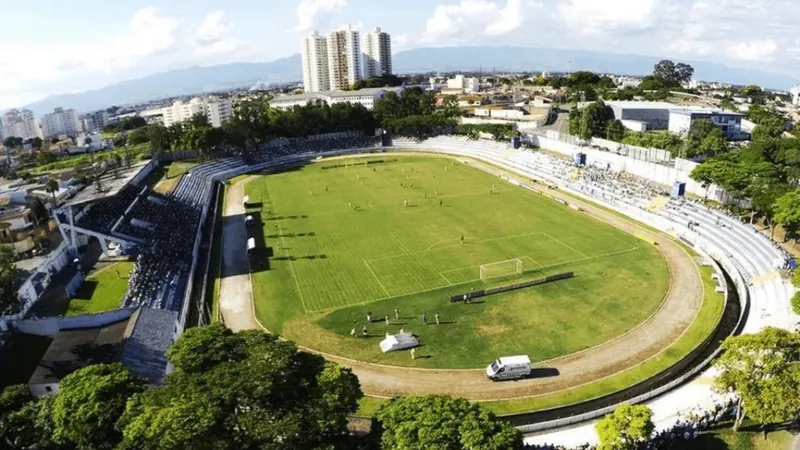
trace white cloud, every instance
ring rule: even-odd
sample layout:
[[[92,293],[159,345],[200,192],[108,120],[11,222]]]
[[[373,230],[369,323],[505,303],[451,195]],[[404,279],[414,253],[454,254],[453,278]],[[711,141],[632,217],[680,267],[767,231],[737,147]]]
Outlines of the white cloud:
[[[778,47],[777,43],[771,39],[765,39],[761,40],[755,40],[744,42],[740,42],[733,45],[728,48],[728,52],[737,59],[749,61],[767,61],[772,59]]]
[[[601,33],[618,30],[638,30],[652,26],[655,12],[656,0],[558,0],[557,11],[559,17],[563,23],[574,30],[588,34],[595,33]]]
[[[226,16],[225,12],[222,10],[206,14],[206,15],[201,23],[194,32],[193,39],[196,44],[201,45],[210,45],[219,42],[232,29],[231,25]]]
[[[297,8],[297,24],[294,31],[309,31],[319,26],[323,16],[339,12],[347,6],[347,0],[302,0]]]
[[[507,0],[504,6],[499,1],[476,0],[462,0],[457,4],[441,4],[437,6],[433,14],[426,22],[426,29],[421,42],[432,42],[447,38],[454,39],[479,36],[498,36],[505,35],[519,28],[524,20],[526,7],[539,4],[521,0]]]

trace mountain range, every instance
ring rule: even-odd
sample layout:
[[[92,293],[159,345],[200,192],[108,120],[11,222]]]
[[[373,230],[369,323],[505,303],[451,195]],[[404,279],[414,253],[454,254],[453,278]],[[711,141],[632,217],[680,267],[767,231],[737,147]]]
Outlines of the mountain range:
[[[54,95],[25,106],[38,116],[61,106],[85,112],[117,105],[125,105],[178,96],[227,90],[262,84],[298,81],[302,79],[300,54],[270,62],[236,63],[205,67],[192,67],[164,72],[79,93]],[[552,71],[585,70],[632,75],[643,75],[651,73],[654,64],[663,58],[650,56],[561,49],[517,47],[463,46],[465,47],[420,48],[399,52],[392,57],[395,73],[410,73],[466,71],[482,71],[487,74],[496,71]],[[726,82],[739,85],[754,84],[773,89],[788,90],[792,85],[800,82],[797,78],[753,69],[735,68],[718,63],[699,61],[685,61],[695,68],[695,79]]]

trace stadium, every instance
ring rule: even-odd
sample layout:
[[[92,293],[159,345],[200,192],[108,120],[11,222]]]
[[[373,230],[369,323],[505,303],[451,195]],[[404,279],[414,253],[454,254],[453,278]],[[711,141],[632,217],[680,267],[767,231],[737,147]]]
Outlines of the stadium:
[[[429,393],[457,395],[482,402],[529,432],[597,418],[622,401],[666,401],[676,392],[691,389],[694,404],[715,394],[701,382],[724,337],[774,324],[787,327],[790,287],[779,276],[787,257],[765,237],[732,218],[685,197],[668,198],[672,181],[648,175],[659,164],[575,146],[562,147],[540,135],[528,138],[539,150],[490,141],[443,137],[419,141],[342,134],[273,142],[254,154],[233,156],[199,165],[185,174],[170,195],[157,193],[142,183],[157,161],[107,183],[103,192],[86,191],[63,207],[56,216],[67,243],[76,248],[87,239],[97,239],[106,253],[138,254],[122,307],[150,307],[170,316],[160,322],[174,339],[187,326],[221,320],[232,329],[266,329],[354,370],[367,397],[361,406],[364,415],[385,399],[400,395]],[[484,368],[499,356],[529,354],[534,367],[530,379],[492,384]],[[412,333],[419,345],[414,356],[407,351],[384,352],[380,344],[389,335]],[[579,151],[587,156],[579,168],[572,156]]]

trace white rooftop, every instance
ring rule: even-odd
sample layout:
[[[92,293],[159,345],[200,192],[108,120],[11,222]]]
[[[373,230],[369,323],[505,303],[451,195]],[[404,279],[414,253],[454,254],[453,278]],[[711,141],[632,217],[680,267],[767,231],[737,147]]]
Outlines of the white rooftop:
[[[605,105],[626,109],[682,109],[679,106],[668,102],[652,101],[607,101]]]

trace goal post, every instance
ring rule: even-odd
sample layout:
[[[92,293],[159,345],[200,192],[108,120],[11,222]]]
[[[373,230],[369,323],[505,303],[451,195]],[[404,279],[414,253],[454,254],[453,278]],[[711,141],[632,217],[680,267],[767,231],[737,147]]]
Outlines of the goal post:
[[[489,279],[510,276],[521,275],[523,271],[523,264],[522,260],[518,258],[480,265],[480,279],[484,281]]]

